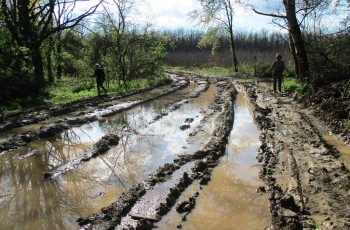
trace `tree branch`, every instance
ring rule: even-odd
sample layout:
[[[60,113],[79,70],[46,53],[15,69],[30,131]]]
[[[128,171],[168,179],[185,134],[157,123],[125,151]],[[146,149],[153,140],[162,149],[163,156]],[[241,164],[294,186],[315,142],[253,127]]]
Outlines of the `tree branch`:
[[[255,13],[260,15],[267,16],[271,17],[278,18],[286,19],[287,17],[282,15],[278,15],[270,13],[265,13],[258,11],[254,8],[251,9],[255,12]]]

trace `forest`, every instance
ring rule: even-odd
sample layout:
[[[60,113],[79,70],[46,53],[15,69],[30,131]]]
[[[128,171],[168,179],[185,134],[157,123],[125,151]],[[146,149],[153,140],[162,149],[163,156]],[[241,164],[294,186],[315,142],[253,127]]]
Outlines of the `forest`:
[[[256,77],[266,77],[265,71],[271,63],[276,53],[281,53],[288,67],[287,75],[302,83],[306,93],[321,85],[336,81],[349,79],[350,36],[348,22],[349,1],[270,1],[280,3],[280,11],[273,8],[260,8],[250,5],[253,13],[270,17],[273,22],[281,28],[278,32],[263,29],[254,32],[236,31],[233,25],[233,17],[236,4],[248,4],[250,1],[200,1],[203,7],[202,11],[189,11],[189,17],[195,22],[204,26],[197,30],[190,30],[182,28],[171,30],[166,29],[156,30],[147,24],[143,26],[133,22],[131,12],[136,3],[129,0],[115,0],[109,3],[113,8],[107,7],[102,0],[79,14],[75,9],[77,1],[31,1],[3,0],[1,5],[0,32],[0,99],[1,113],[26,107],[45,105],[95,95],[91,90],[96,87],[90,77],[93,74],[95,63],[101,63],[107,75],[107,85],[110,92],[121,92],[159,81],[166,81],[163,77],[162,69],[176,66],[205,68],[220,67],[229,69],[233,72],[253,72]],[[329,26],[329,18],[338,14],[345,15],[339,25]],[[55,92],[59,85],[65,85],[66,92]]]

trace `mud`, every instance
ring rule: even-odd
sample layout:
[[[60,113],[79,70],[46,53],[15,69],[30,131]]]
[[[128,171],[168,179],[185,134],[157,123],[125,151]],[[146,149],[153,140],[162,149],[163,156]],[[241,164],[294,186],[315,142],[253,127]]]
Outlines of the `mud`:
[[[167,164],[148,177],[149,179],[135,186],[119,198],[118,201],[105,208],[98,213],[86,218],[80,218],[78,221],[80,226],[84,229],[110,229],[118,226],[119,229],[151,229],[156,221],[160,219],[162,215],[165,215],[176,202],[176,200],[186,187],[194,181],[198,181],[202,186],[208,183],[213,168],[219,163],[218,159],[225,153],[225,147],[227,143],[227,138],[230,132],[233,121],[233,101],[237,93],[233,85],[227,82],[217,82],[218,92],[213,102],[210,107],[210,112],[207,112],[205,121],[211,120],[215,123],[215,127],[210,139],[201,149],[190,155],[183,155],[178,157],[171,163]],[[173,183],[166,185],[162,193],[158,194],[157,202],[152,202],[146,198],[151,197],[155,200],[153,191],[155,188],[168,181],[160,178],[169,178],[185,164],[190,164],[192,161],[192,165],[189,169],[181,173],[181,176],[175,176],[179,179]],[[132,208],[138,206],[145,207],[145,205],[136,203],[139,198],[143,204],[149,202],[153,205],[153,210],[147,210],[147,213],[135,215]],[[185,204],[187,214],[195,205],[190,206]],[[123,197],[129,194],[135,199],[127,199]],[[193,205],[195,201],[195,195],[191,200]],[[141,200],[146,197],[145,201]]]
[[[206,186],[211,179],[213,169],[219,164],[219,160],[225,153],[234,118],[234,101],[237,95],[237,87],[243,87],[250,99],[253,109],[254,119],[260,130],[260,145],[256,157],[259,163],[259,177],[263,185],[256,188],[256,192],[268,197],[271,226],[261,228],[274,229],[350,229],[350,174],[346,157],[341,158],[342,153],[326,140],[321,127],[345,142],[349,142],[349,131],[345,126],[344,120],[349,119],[349,101],[347,83],[340,91],[324,90],[325,101],[312,96],[307,100],[300,98],[291,98],[288,93],[272,94],[271,83],[240,83],[228,78],[214,78],[198,76],[186,73],[167,71],[168,76],[173,79],[169,88],[149,98],[112,106],[109,102],[117,98],[128,95],[112,95],[105,97],[83,100],[58,107],[35,111],[1,119],[0,130],[5,131],[18,127],[41,122],[54,116],[67,115],[62,119],[43,125],[36,130],[15,134],[0,142],[0,155],[10,153],[14,149],[22,147],[35,140],[51,137],[67,129],[109,117],[140,104],[168,95],[189,85],[195,81],[189,93],[169,103],[149,121],[148,125],[157,122],[177,110],[208,89],[211,85],[215,85],[216,94],[214,99],[206,110],[202,110],[200,124],[192,128],[194,117],[185,118],[178,128],[184,133],[190,128],[194,129],[187,135],[201,145],[200,149],[192,152],[188,150],[185,154],[176,155],[171,162],[165,164],[124,192],[113,203],[90,215],[80,217],[77,221],[81,229],[152,229],[173,207],[182,217],[182,223],[176,227],[181,229],[183,224],[196,206],[197,199],[201,196],[201,189],[195,191],[185,200],[178,199],[190,185]],[[95,143],[91,151],[56,166],[45,172],[40,177],[52,182],[62,174],[75,169],[94,158],[105,153],[114,146],[120,144],[121,137],[117,134],[104,136]],[[34,148],[14,157],[20,159],[35,157],[38,153]],[[10,194],[0,194],[0,201],[7,198]],[[130,94],[148,92],[152,88],[148,88]],[[81,111],[78,115],[69,114],[74,111]]]
[[[173,79],[173,83],[171,88],[162,92],[157,95],[147,99],[131,102],[133,103],[127,103],[122,106],[111,106],[99,107],[94,111],[85,114],[85,113],[75,116],[64,118],[56,122],[41,126],[39,130],[29,131],[24,133],[13,135],[0,142],[0,155],[7,151],[22,147],[35,140],[51,137],[71,127],[77,126],[98,120],[101,117],[107,117],[131,108],[135,106],[172,93],[183,88],[189,84],[189,80],[178,77]],[[76,102],[75,106],[72,106],[73,110],[66,109],[69,105],[60,106],[61,109],[56,108],[55,111],[61,111],[56,113],[54,115],[67,113],[73,111],[78,108],[81,109],[95,105],[107,101],[113,100],[117,97],[122,97],[120,96],[111,96],[104,99],[93,99],[94,103],[84,103],[85,101]],[[22,114],[21,114],[8,120],[5,125],[2,126],[4,130],[37,122],[44,120],[46,116],[42,117],[43,112],[27,115],[35,117],[31,121],[26,123],[22,122],[15,122],[15,120],[20,121],[22,120]],[[131,93],[133,94],[144,92],[156,87],[148,88]],[[129,95],[127,93],[124,97]],[[6,125],[11,123],[13,125]]]
[[[350,172],[339,158],[340,153],[323,139],[315,124],[320,121],[311,115],[310,108],[302,107],[285,94],[272,94],[271,85],[260,83],[245,86],[255,109],[254,115],[262,133],[260,138],[262,143],[257,156],[262,165],[260,176],[264,182],[266,191],[269,195],[270,209],[273,229],[312,229],[317,227],[321,229],[350,229],[349,211],[350,207],[349,194]]]

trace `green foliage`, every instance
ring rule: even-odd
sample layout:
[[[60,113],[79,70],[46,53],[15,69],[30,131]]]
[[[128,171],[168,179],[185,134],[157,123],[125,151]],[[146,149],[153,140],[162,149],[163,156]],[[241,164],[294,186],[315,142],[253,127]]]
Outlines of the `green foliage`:
[[[346,79],[350,79],[350,63],[348,60],[350,53],[350,36],[347,32],[343,34],[339,34],[326,36],[321,36],[310,34],[306,37],[309,45],[308,48],[311,51],[308,53],[309,57],[311,77],[309,80],[309,83],[316,87],[322,85],[332,82]]]
[[[197,48],[211,48],[211,52],[214,56],[217,52],[220,46],[220,38],[224,35],[220,32],[222,31],[218,28],[210,28],[207,33],[204,34],[199,41],[197,46],[199,47]]]
[[[349,118],[346,122],[345,126],[349,129],[350,129],[350,120]]]
[[[57,80],[53,85],[47,88],[47,91],[50,92],[50,97],[45,101],[51,105],[55,105],[64,103],[69,102],[83,98],[91,97],[95,97],[97,94],[97,90],[95,80],[92,78],[85,79],[78,81],[71,77],[64,77],[60,80]],[[135,79],[128,82],[128,87],[129,91],[135,90],[149,86],[153,84],[164,83],[169,81],[169,79],[163,75],[162,75],[151,78]],[[108,94],[123,93],[127,91],[116,82],[111,82],[107,88]]]
[[[254,66],[255,65],[244,62],[241,62],[239,65],[239,70],[241,73],[250,74],[254,74],[255,70],[254,71]]]
[[[305,82],[301,82],[295,78],[285,77],[283,81],[282,86],[286,91],[288,91],[293,94],[303,95],[304,94],[310,94],[315,91],[311,84]]]
[[[72,88],[72,93],[78,93],[85,90],[85,91],[89,91],[95,87],[93,81],[81,81],[79,82],[78,82],[76,86]]]
[[[319,228],[316,223],[312,218],[307,218],[305,221],[305,223],[309,229],[315,230],[319,230]]]

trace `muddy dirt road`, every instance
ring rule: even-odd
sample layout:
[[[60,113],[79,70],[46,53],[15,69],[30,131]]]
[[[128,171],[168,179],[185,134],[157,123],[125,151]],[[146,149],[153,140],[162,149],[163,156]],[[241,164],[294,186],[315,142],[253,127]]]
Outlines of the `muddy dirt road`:
[[[0,229],[181,229],[316,229],[350,229],[350,201],[349,146],[327,133],[329,128],[312,116],[311,110],[302,108],[285,94],[271,94],[270,83],[239,83],[227,78],[205,77],[187,73],[167,72],[172,81],[169,85],[157,86],[124,95],[116,95],[80,101],[67,105],[6,118],[0,121]]]

